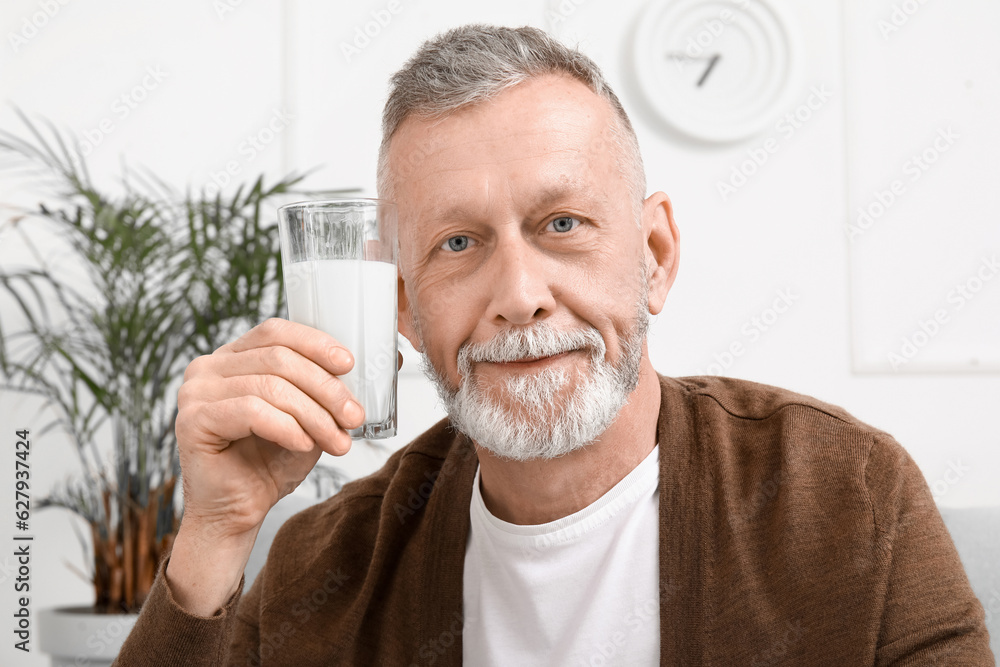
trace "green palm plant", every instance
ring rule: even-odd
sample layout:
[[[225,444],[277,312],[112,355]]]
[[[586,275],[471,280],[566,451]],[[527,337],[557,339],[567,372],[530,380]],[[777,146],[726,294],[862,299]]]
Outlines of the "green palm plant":
[[[175,496],[178,468],[173,426],[176,415],[176,390],[187,364],[270,316],[279,316],[285,303],[276,225],[261,221],[272,200],[290,191],[303,178],[292,176],[267,186],[262,177],[230,194],[178,193],[148,172],[128,171],[119,194],[104,193],[93,184],[83,158],[50,122],[42,129],[18,111],[31,136],[26,140],[0,130],[0,150],[23,168],[46,175],[55,187],[51,202],[9,215],[0,231],[18,234],[34,256],[32,264],[18,268],[0,267],[0,290],[22,322],[14,329],[6,315],[0,322],[0,389],[38,394],[55,415],[35,436],[55,428],[64,430],[74,443],[82,471],[80,477],[59,487],[39,504],[62,506],[82,516],[90,526],[93,549],[93,580],[96,609],[136,611],[148,593],[160,557],[170,548],[178,523]],[[42,257],[27,230],[65,242],[69,257]],[[111,447],[101,440],[110,425]]]

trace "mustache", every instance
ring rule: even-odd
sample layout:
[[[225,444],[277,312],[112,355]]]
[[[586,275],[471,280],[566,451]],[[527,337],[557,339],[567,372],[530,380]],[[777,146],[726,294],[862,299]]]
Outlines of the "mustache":
[[[604,356],[606,348],[603,338],[595,327],[564,331],[558,330],[544,322],[539,322],[527,328],[511,329],[502,330],[491,339],[481,343],[467,343],[461,347],[458,357],[459,370],[464,374],[471,369],[471,365],[478,362],[501,363],[517,361],[524,359],[551,356],[565,352],[583,349],[590,349],[593,355]]]

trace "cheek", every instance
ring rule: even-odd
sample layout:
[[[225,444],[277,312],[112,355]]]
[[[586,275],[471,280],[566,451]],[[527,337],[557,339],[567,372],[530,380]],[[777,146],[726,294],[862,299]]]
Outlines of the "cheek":
[[[589,282],[587,288],[581,291],[573,290],[572,298],[567,292],[565,303],[582,319],[597,329],[603,338],[606,346],[608,359],[613,360],[619,356],[623,339],[627,338],[635,328],[642,288],[638,276],[621,276],[619,271],[617,278],[600,278],[595,276],[594,280]]]
[[[579,304],[600,316],[615,318],[621,313],[627,310],[631,313],[641,287],[637,276],[630,270],[627,274],[622,270],[628,260],[618,257],[600,256],[596,253],[589,256],[588,260],[577,267],[572,267],[564,272],[561,281],[568,299],[572,298]],[[630,266],[638,262],[627,262]]]
[[[426,330],[435,330],[440,328],[457,313],[461,311],[460,300],[453,290],[428,288],[419,290],[416,295],[417,311],[420,317],[422,327]]]
[[[441,272],[427,272],[418,279],[414,292],[421,323],[439,330],[460,330],[467,326],[470,330],[466,335],[471,335],[471,330],[475,326],[474,320],[481,314],[485,291],[474,279],[460,278]]]
[[[416,314],[419,321],[420,332],[425,351],[439,368],[447,368],[450,372],[457,367],[457,357],[459,346],[470,337],[476,326],[476,315],[470,299],[454,286],[426,284],[416,291]]]

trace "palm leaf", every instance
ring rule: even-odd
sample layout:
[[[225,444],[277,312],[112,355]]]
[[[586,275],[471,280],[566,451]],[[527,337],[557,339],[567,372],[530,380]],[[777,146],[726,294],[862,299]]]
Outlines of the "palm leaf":
[[[110,582],[127,553],[156,559],[169,544],[178,519],[173,509],[178,468],[173,424],[176,417],[176,388],[190,359],[213,351],[238,331],[278,313],[284,302],[276,225],[263,223],[262,212],[279,196],[290,192],[305,176],[293,176],[268,184],[262,176],[237,187],[232,194],[179,193],[147,168],[125,169],[119,194],[101,191],[93,184],[84,158],[51,122],[36,123],[16,109],[28,135],[26,139],[0,129],[0,155],[11,159],[21,174],[39,174],[58,194],[8,220],[28,242],[27,230],[58,236],[71,252],[66,258],[44,259],[33,249],[35,266],[12,269],[0,266],[0,291],[25,323],[18,329],[0,321],[0,387],[40,396],[56,413],[43,429],[64,431],[76,446],[82,476],[57,488],[42,504],[69,508],[90,522],[95,540],[93,573],[99,606],[134,609],[146,594],[139,585],[131,599],[122,599]],[[112,432],[111,450],[99,440],[109,424]],[[128,541],[141,533],[155,543],[134,544]],[[133,563],[126,572],[150,572],[147,565]]]

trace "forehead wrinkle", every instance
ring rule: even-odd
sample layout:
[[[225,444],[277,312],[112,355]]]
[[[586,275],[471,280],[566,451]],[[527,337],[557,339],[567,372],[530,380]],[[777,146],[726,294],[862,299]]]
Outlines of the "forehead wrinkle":
[[[460,156],[479,155],[487,156],[492,164],[504,164],[567,152],[574,157],[585,156],[586,146],[575,145],[579,130],[586,128],[587,123],[574,123],[574,118],[560,120],[560,126],[533,130],[514,127],[503,132],[501,138],[488,136],[448,142],[443,146],[439,141],[435,146],[428,140],[421,145],[433,145],[432,150],[426,150],[424,155],[429,158],[435,158],[447,161],[448,154],[457,152]],[[530,154],[522,154],[501,157],[494,148],[499,148],[503,154],[513,134],[535,138],[532,148],[537,149]],[[449,167],[437,170],[438,173],[447,173],[470,168],[482,163],[476,165]],[[390,146],[390,166],[394,161],[394,156]],[[555,140],[569,138],[569,145]],[[487,148],[476,148],[483,145]],[[551,145],[562,143],[565,145]]]
[[[575,147],[567,147],[563,148],[554,148],[546,149],[536,153],[511,156],[501,159],[496,156],[490,156],[486,157],[486,164],[491,165],[504,165],[511,164],[527,160],[531,160],[559,154],[568,154],[572,157],[578,157],[583,155],[583,151]],[[443,167],[436,169],[434,173],[438,174],[459,173],[477,169],[483,166],[483,162],[473,164]]]

